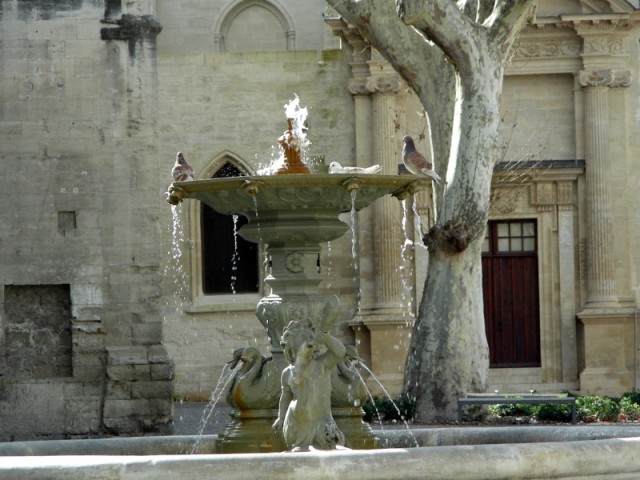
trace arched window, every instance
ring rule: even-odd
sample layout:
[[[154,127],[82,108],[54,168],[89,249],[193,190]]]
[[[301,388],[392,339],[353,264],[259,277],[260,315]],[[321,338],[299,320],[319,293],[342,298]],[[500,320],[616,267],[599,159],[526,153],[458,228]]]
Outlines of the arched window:
[[[244,293],[257,293],[259,289],[258,254],[258,245],[248,242],[235,233],[248,221],[244,217],[228,215],[219,214],[205,204],[201,204],[202,284],[203,294],[208,295]],[[243,172],[231,163],[227,162],[218,169],[212,178],[244,176]]]
[[[295,50],[295,32],[291,17],[277,3],[270,0],[235,0],[223,11],[214,30],[215,41],[219,52],[277,51]]]

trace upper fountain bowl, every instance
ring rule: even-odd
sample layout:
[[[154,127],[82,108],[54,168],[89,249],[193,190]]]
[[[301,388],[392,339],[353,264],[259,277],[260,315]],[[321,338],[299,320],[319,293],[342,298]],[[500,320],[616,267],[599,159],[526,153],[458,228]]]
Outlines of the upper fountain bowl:
[[[173,183],[169,188],[167,201],[174,206],[187,197],[200,200],[220,214],[243,214],[255,228],[243,227],[242,236],[252,242],[264,241],[271,244],[280,243],[278,237],[264,238],[270,234],[265,229],[269,222],[278,221],[278,230],[273,232],[291,239],[286,227],[288,223],[298,236],[304,235],[302,225],[296,220],[313,218],[315,222],[324,220],[327,228],[317,229],[313,234],[316,242],[330,241],[340,237],[346,230],[346,225],[338,220],[338,214],[364,208],[380,197],[390,194],[401,199],[426,187],[429,179],[406,175],[338,174],[312,174],[308,175],[282,175],[220,178]]]

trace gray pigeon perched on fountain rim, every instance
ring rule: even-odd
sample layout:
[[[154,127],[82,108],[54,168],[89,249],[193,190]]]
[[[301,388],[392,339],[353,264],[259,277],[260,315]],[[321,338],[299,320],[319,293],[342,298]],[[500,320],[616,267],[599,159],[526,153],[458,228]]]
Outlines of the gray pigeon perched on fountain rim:
[[[433,169],[433,165],[420,153],[416,150],[414,140],[409,136],[403,136],[403,144],[402,155],[403,161],[408,171],[415,175],[423,175],[428,176],[434,180],[439,185],[441,178]]]
[[[195,179],[194,172],[191,166],[189,165],[184,157],[182,152],[178,152],[176,155],[176,160],[171,172],[172,175],[175,181],[182,181],[193,180]]]

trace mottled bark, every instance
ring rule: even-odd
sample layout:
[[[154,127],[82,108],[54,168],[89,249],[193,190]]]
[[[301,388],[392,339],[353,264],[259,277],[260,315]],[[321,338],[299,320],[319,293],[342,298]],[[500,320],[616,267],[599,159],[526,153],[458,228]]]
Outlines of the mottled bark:
[[[481,249],[488,212],[492,171],[499,157],[498,128],[500,117],[499,108],[504,68],[511,47],[536,0],[460,0],[396,0],[394,15],[390,3],[373,0],[327,0],[336,10],[359,29],[364,37],[385,57],[416,92],[429,116],[435,165],[443,172],[442,164],[446,163],[446,187],[438,207],[437,222],[425,236],[424,241],[429,248],[429,267],[422,300],[412,335],[405,373],[404,392],[416,399],[417,419],[423,421],[455,419],[457,396],[487,389],[488,351],[484,327],[481,264]]]

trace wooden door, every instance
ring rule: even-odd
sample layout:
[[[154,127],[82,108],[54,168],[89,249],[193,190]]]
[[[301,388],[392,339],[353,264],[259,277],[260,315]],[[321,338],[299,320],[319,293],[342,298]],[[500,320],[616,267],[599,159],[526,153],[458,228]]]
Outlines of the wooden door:
[[[508,221],[489,221],[482,257],[485,324],[490,353],[490,366],[494,368],[519,367],[540,367],[540,330],[538,276],[537,235],[535,220],[510,220]]]

